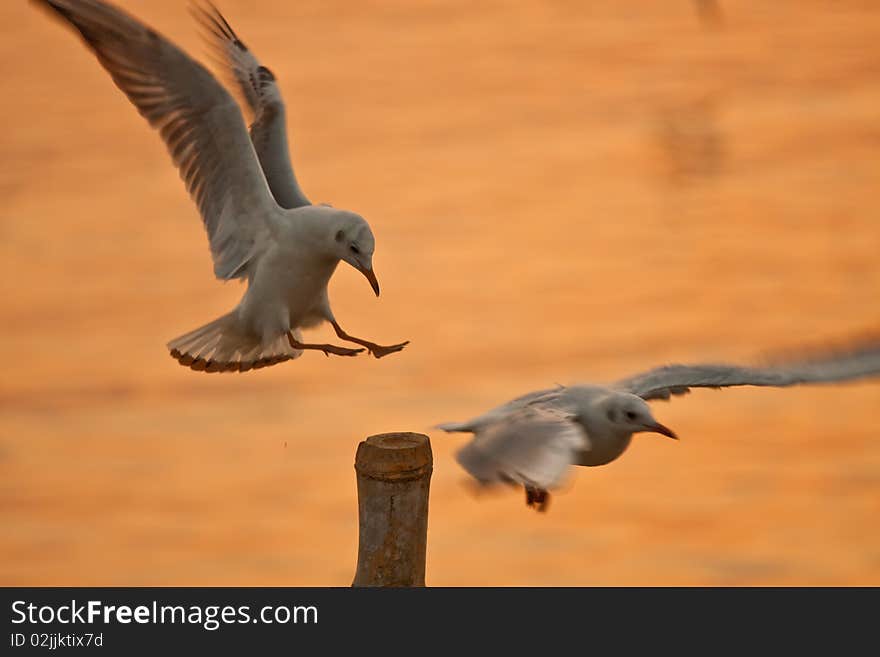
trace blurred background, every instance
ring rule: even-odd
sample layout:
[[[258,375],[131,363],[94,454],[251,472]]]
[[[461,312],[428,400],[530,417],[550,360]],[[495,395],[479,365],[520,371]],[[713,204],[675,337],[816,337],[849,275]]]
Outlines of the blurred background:
[[[358,272],[342,266],[330,285],[334,309],[348,331],[386,343],[412,339],[405,352],[381,360],[326,358],[320,354],[245,375],[204,375],[182,368],[166,354],[165,342],[232,308],[245,288],[214,280],[204,230],[164,147],[73,34],[26,2],[3,2],[0,45],[4,102],[0,106],[0,255],[4,268],[0,326],[0,585],[349,585],[358,542],[354,456],[357,442],[371,433],[406,429],[431,433],[435,456],[428,541],[429,585],[880,585],[880,383],[808,389],[703,391],[654,409],[683,438],[679,443],[644,434],[620,460],[603,468],[581,469],[545,515],[527,510],[521,491],[474,497],[453,457],[464,438],[430,430],[439,421],[466,418],[522,392],[556,383],[614,379],[667,361],[749,360],[776,349],[834,339],[880,327],[880,46],[880,11],[874,1],[648,2],[637,0],[474,2],[220,0],[219,6],[245,42],[277,76],[286,99],[296,173],[310,199],[363,213],[377,236],[376,270],[384,292],[378,301]],[[204,61],[206,49],[182,0],[119,0],[125,8]],[[322,328],[307,335],[317,340],[333,336]]]

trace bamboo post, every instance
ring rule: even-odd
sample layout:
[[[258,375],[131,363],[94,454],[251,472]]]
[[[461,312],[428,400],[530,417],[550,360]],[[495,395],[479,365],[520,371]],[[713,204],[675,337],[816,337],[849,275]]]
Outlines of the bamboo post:
[[[359,539],[357,569],[352,586],[424,586],[426,553],[429,487],[433,466],[432,452],[428,436],[416,433],[402,432],[370,436],[358,445],[355,463],[357,479],[359,521]]]

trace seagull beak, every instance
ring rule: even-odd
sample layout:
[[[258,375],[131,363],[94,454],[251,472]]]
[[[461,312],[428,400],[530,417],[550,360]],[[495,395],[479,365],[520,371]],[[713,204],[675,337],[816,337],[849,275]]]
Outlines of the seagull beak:
[[[359,271],[366,277],[370,284],[377,298],[380,294],[380,287],[374,272],[372,268],[363,266],[362,267],[358,267]]]
[[[670,429],[664,425],[659,423],[655,423],[651,425],[646,425],[646,430],[648,431],[657,433],[663,435],[672,439],[678,440],[678,436]]]

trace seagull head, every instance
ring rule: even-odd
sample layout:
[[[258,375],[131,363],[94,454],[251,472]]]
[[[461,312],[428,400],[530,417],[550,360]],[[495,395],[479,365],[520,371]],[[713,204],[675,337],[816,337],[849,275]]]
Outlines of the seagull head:
[[[657,433],[673,439],[678,439],[677,435],[670,429],[657,421],[654,417],[648,404],[641,398],[636,395],[628,393],[617,393],[608,397],[603,405],[605,418],[616,430],[630,434],[641,432],[648,432]]]
[[[368,223],[360,216],[351,212],[338,211],[335,218],[333,236],[333,246],[334,254],[341,260],[349,264],[364,275],[369,282],[377,297],[380,293],[380,287],[372,267],[372,259],[375,247],[375,240]]]

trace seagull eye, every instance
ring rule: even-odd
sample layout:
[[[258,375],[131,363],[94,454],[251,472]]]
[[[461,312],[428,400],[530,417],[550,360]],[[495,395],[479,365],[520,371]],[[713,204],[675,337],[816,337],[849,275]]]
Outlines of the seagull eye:
[[[355,245],[351,245],[350,248],[351,252],[355,254],[360,254],[360,252],[359,248]]]
[[[625,414],[626,418],[631,421],[635,420],[637,416],[636,412],[631,411],[627,411]]]

